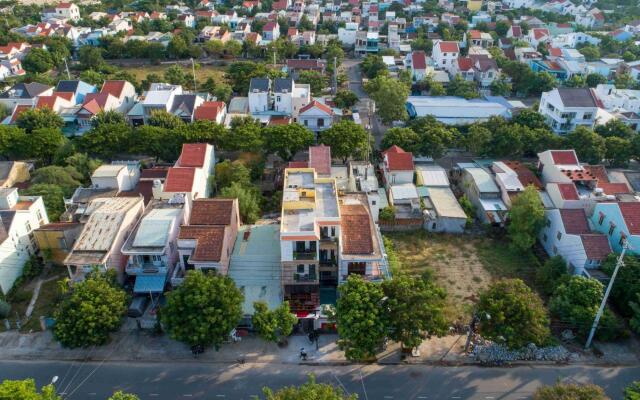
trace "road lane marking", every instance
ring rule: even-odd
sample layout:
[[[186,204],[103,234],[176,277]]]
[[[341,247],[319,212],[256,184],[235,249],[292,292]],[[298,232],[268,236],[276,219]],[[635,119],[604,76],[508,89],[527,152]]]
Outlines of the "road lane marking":
[[[194,395],[190,394],[183,394],[183,397],[191,397]]]
[[[157,393],[150,393],[149,396],[154,397],[156,397],[160,395]]]
[[[223,398],[227,396],[223,394],[222,394],[217,394],[216,397],[220,397]]]
[[[385,399],[393,399],[393,396],[384,396]]]

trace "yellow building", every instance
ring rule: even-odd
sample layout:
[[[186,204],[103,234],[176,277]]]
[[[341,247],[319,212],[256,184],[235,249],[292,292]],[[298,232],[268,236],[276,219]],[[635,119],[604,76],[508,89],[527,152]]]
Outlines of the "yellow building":
[[[467,8],[471,11],[480,11],[482,6],[483,2],[482,0],[467,0]]]
[[[62,265],[72,248],[82,229],[83,225],[79,223],[71,223],[63,222],[61,223],[51,223],[43,226],[33,231],[34,236],[42,255],[54,262]]]

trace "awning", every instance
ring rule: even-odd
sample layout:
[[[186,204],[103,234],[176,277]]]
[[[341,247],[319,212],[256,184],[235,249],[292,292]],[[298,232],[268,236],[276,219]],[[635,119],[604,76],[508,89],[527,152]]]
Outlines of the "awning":
[[[161,275],[140,275],[136,277],[134,289],[134,293],[163,293],[164,287],[166,280],[166,274]]]

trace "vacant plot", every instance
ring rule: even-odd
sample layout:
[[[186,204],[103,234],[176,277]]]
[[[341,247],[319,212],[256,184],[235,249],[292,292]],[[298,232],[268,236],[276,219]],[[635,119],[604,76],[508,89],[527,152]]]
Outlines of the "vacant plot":
[[[161,65],[129,66],[123,66],[119,68],[133,75],[137,81],[141,81],[146,78],[150,74],[155,74],[162,77],[167,68],[171,67],[171,64],[165,64]],[[196,69],[196,77],[199,82],[204,82],[209,78],[213,78],[217,82],[223,81],[226,67],[222,67],[206,65],[202,65]],[[191,76],[192,72],[192,68],[183,66],[184,71]]]
[[[447,290],[449,297],[448,317],[453,321],[460,320],[466,324],[472,307],[478,298],[478,294],[496,279],[507,277],[519,277],[529,281],[535,269],[537,261],[532,255],[514,254],[504,242],[486,238],[456,235],[432,234],[425,231],[389,234],[385,235],[392,240],[403,271],[418,276],[426,272],[431,273],[438,283]]]

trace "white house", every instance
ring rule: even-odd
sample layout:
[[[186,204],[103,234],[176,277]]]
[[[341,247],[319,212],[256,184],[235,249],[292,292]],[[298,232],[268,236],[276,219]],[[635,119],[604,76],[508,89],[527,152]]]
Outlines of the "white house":
[[[411,70],[413,80],[418,82],[425,78],[428,74],[429,70],[427,66],[427,57],[424,51],[414,51],[407,55],[407,59],[409,62],[409,66]]]
[[[575,274],[589,276],[588,270],[598,268],[602,262],[612,251],[606,236],[598,233],[592,233],[584,209],[547,209],[545,213],[545,225],[539,233],[539,240],[547,252],[551,256],[559,255],[566,261],[570,271]]]
[[[410,152],[406,152],[401,148],[395,145],[394,145],[383,152],[383,160],[382,167],[385,184],[387,188],[391,186],[409,183],[413,184],[414,171],[413,154]]]
[[[432,57],[437,67],[449,71],[452,69],[454,62],[459,56],[460,52],[459,47],[457,42],[451,41],[442,41],[438,40],[434,42],[432,53]]]
[[[55,11],[54,15],[48,15],[47,18],[54,18],[64,20],[70,20],[76,22],[80,20],[80,12],[79,8],[76,4],[68,2],[61,2],[55,6],[54,11]]]
[[[630,111],[640,114],[640,90],[622,89],[617,89],[615,85],[601,84],[595,88],[595,93],[606,110],[611,111]]]
[[[547,124],[551,127],[553,131],[559,134],[564,134],[573,131],[578,126],[584,126],[592,128],[596,121],[596,116],[598,109],[602,104],[597,97],[593,89],[585,88],[556,88],[550,91],[542,93],[541,99],[538,111],[545,117]]]
[[[322,131],[331,127],[333,123],[334,113],[332,109],[327,105],[316,100],[312,100],[311,102],[299,110],[298,122],[316,133]]]
[[[501,192],[493,178],[485,169],[472,165],[462,165],[461,178],[459,187],[476,208],[476,217],[483,223],[495,225],[503,225],[506,219],[507,213],[507,208],[501,198]]]
[[[30,257],[37,254],[38,250],[37,244],[32,231],[49,222],[42,197],[38,196],[19,196],[17,188],[2,188],[0,192],[0,292],[7,294],[11,289],[15,281],[21,276],[24,265]]]
[[[119,191],[130,191],[135,188],[140,178],[140,166],[138,162],[114,162],[111,164],[101,165],[92,174],[91,179],[92,187],[100,189],[116,189]]]
[[[345,45],[355,45],[356,39],[356,35],[358,31],[358,23],[353,22],[349,22],[344,25],[346,26],[338,28],[338,40]]]
[[[214,174],[215,158],[215,153],[212,145],[205,143],[185,143],[182,148],[181,154],[174,166],[168,169],[166,180],[163,185],[154,185],[153,192],[154,198],[167,200],[177,197],[185,196],[188,208],[188,203],[196,199],[209,197],[210,190],[209,177]]]

